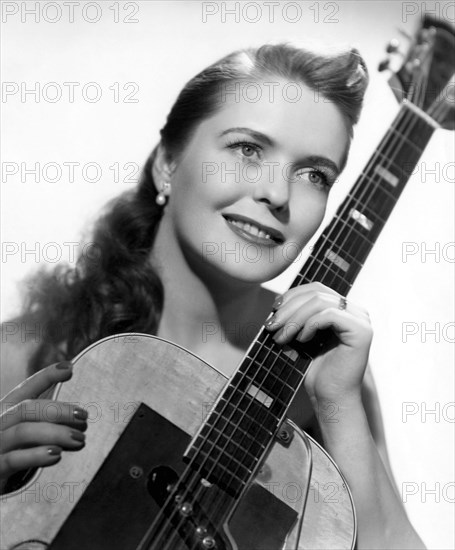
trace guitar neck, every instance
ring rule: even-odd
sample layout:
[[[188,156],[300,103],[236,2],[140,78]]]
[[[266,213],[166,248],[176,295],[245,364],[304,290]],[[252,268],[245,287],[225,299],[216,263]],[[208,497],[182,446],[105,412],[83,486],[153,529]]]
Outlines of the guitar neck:
[[[209,475],[234,498],[239,496],[272,442],[292,400],[300,386],[313,357],[330,340],[327,330],[308,343],[279,346],[268,332],[262,328],[235,374],[218,400],[213,410],[187,451],[186,458],[205,475]],[[437,125],[430,117],[412,105],[403,102],[398,114],[357,181],[316,243],[314,250],[293,282],[292,287],[315,281],[320,281],[343,295],[347,294],[393,209]]]
[[[314,251],[292,283],[291,288],[306,283],[316,281],[321,282],[343,295],[347,294],[390,215],[435,129],[438,125],[427,115],[409,103],[403,103],[394,121],[349,193],[338,209],[333,219],[320,236],[314,247]]]

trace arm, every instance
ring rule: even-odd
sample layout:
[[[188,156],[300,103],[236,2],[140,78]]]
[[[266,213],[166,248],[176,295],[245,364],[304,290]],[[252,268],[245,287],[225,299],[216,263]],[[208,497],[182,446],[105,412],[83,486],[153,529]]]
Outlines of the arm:
[[[371,373],[366,368],[373,333],[367,311],[350,301],[347,308],[337,292],[319,283],[311,283],[288,290],[275,305],[275,315],[265,323],[267,329],[275,333],[273,339],[280,345],[294,340],[307,343],[321,329],[332,329],[338,337],[337,344],[316,356],[306,375],[304,384],[314,411],[327,410],[328,405],[337,404],[337,423],[321,422],[320,428],[324,446],[341,469],[350,487],[356,507],[358,523],[357,549],[406,549],[419,550],[425,547],[406,516],[403,504],[391,478],[380,411]]]
[[[325,447],[338,465],[346,478],[353,494],[358,520],[358,548],[408,549],[416,550],[426,548],[408,519],[393,478],[387,452],[384,430],[376,390],[371,372],[367,369],[360,399],[355,399],[339,404],[338,424],[322,423],[321,428]]]

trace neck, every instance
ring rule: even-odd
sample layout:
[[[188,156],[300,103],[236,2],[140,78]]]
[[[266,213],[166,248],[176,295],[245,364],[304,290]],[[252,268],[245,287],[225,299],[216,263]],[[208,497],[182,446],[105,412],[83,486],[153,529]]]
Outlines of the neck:
[[[165,213],[160,223],[151,255],[151,260],[158,271],[164,287],[164,301],[163,310],[157,335],[178,344],[203,357],[208,354],[200,351],[218,348],[220,343],[228,342],[237,348],[244,349],[249,345],[270,311],[274,295],[264,289],[257,283],[247,283],[228,277],[199,256],[184,252]]]

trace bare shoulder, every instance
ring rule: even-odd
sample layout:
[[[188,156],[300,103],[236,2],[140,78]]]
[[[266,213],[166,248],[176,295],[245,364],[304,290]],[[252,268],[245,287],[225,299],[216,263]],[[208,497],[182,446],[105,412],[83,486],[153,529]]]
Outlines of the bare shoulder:
[[[23,316],[5,322],[0,325],[1,337],[0,388],[1,398],[28,376],[27,369],[30,359],[39,346],[42,338],[43,328],[41,324],[36,318]]]

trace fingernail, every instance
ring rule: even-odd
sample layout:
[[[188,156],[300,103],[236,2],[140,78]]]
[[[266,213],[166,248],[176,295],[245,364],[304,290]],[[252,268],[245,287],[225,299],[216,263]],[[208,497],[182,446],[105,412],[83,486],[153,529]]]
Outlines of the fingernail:
[[[84,442],[85,440],[85,435],[81,432],[77,430],[70,430],[70,435],[73,440],[79,442]]]
[[[88,412],[85,410],[81,408],[78,407],[74,409],[73,414],[74,418],[81,420],[86,420],[88,417]]]
[[[275,300],[273,304],[272,309],[275,309],[279,307],[283,302],[283,296],[278,296]]]
[[[269,327],[274,324],[275,320],[275,318],[273,315],[270,319],[265,322],[265,326],[268,327]]]
[[[58,363],[55,368],[61,370],[66,370],[71,368],[71,366],[72,366],[70,361],[64,361],[59,363]]]
[[[61,453],[61,449],[57,447],[49,447],[47,451],[48,454],[53,456],[60,455]]]

